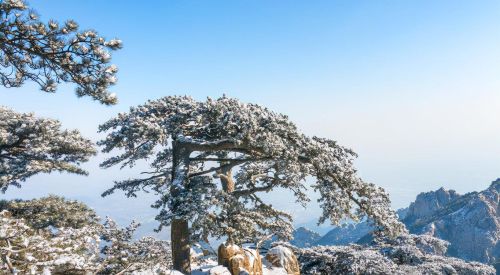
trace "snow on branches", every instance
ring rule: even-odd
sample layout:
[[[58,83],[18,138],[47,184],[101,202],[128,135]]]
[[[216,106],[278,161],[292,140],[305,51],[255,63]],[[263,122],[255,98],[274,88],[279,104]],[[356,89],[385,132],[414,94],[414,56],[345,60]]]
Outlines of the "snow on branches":
[[[152,237],[145,237],[133,242],[133,235],[139,224],[133,223],[125,228],[120,228],[112,219],[107,219],[104,224],[105,230],[102,238],[107,244],[103,247],[101,251],[104,256],[103,267],[101,273],[108,274],[119,274],[143,271],[149,271],[153,274],[167,274],[171,267],[172,261],[170,251],[170,244],[168,241],[158,240]]]
[[[54,271],[54,272],[96,270],[96,262],[91,259],[98,254],[99,235],[93,235],[91,230],[86,227],[80,229],[66,228],[61,228],[53,233],[47,230],[36,230],[28,226],[26,220],[12,217],[10,212],[4,210],[0,212],[0,253],[2,257],[0,270],[6,270],[14,274],[40,274],[43,272]]]
[[[458,274],[491,275],[495,274],[495,269],[490,266],[476,262],[466,262],[460,259],[443,256],[449,243],[428,235],[420,235],[404,234],[395,239],[390,240],[386,243],[381,243],[366,247],[358,245],[340,246],[320,246],[304,249],[289,246],[298,256],[302,274],[419,274]],[[287,244],[277,243],[283,246]]]
[[[81,228],[88,225],[98,225],[100,220],[96,213],[83,203],[77,201],[67,200],[57,196],[51,195],[50,196],[31,200],[20,200],[0,201],[0,210],[7,210],[14,216],[26,219],[29,226],[35,229],[44,229],[49,227],[56,228]]]
[[[119,49],[123,45],[119,39],[106,40],[93,30],[79,31],[77,22],[70,20],[62,24],[52,20],[47,23],[40,22],[37,15],[30,11],[23,0],[5,0],[0,2],[0,17],[2,24],[0,24],[0,80],[2,85],[6,87],[20,87],[27,79],[36,82],[44,92],[55,92],[59,82],[72,82],[77,84],[76,92],[77,96],[89,96],[98,101],[105,104],[115,104],[117,100],[116,96],[108,91],[108,88],[116,82],[116,74],[118,70],[116,66],[109,64],[111,57],[110,51]]]
[[[132,223],[129,227],[121,228],[112,220],[108,218],[103,225],[95,212],[82,203],[75,201],[69,201],[53,195],[46,198],[24,201],[20,200],[12,201],[0,201],[0,273],[27,274],[130,274],[134,271],[164,273],[171,267],[170,244],[165,241],[157,240],[151,237],[144,237],[138,240],[133,240],[133,233],[140,224]]]
[[[84,223],[75,223],[74,219],[82,219],[76,216],[82,213],[87,213],[92,216],[92,211],[80,203],[72,202],[67,202],[57,197],[50,197],[39,200],[2,202],[0,209],[0,250],[1,262],[0,269],[15,274],[38,274],[50,272],[58,273],[70,272],[76,274],[86,271],[96,271],[99,267],[98,258],[101,226],[93,219]],[[75,214],[70,210],[80,209]],[[39,208],[42,204],[44,208]]]
[[[117,190],[124,190],[128,196],[135,196],[138,191],[151,189],[161,195],[154,206],[162,209],[156,218],[164,225],[169,225],[173,219],[185,219],[191,222],[192,239],[228,235],[239,240],[260,237],[267,233],[276,233],[284,237],[290,237],[291,227],[291,215],[275,209],[260,198],[259,193],[272,191],[281,188],[291,190],[299,203],[306,204],[309,199],[305,191],[310,177],[317,181],[310,186],[321,195],[319,202],[324,210],[319,222],[331,221],[336,224],[345,218],[359,219],[367,215],[391,235],[406,231],[389,206],[390,202],[384,190],[359,178],[353,165],[355,153],[331,140],[306,136],[284,115],[273,112],[259,105],[242,103],[235,99],[224,97],[215,100],[211,99],[201,102],[186,96],[168,96],[130,109],[129,113],[122,113],[100,126],[100,132],[108,132],[107,138],[99,142],[105,153],[116,149],[119,153],[101,164],[105,168],[117,165],[123,167],[135,165],[137,161],[147,161],[152,169],[143,172],[146,176],[117,182],[113,188],[103,194],[107,195]]]
[[[21,182],[34,175],[40,173],[49,173],[53,171],[65,171],[71,173],[86,175],[88,173],[77,166],[86,161],[96,153],[92,142],[82,137],[77,130],[70,131],[61,129],[61,124],[57,120],[41,118],[37,118],[31,113],[17,113],[5,107],[0,106],[0,188],[3,192],[11,185],[19,187]]]

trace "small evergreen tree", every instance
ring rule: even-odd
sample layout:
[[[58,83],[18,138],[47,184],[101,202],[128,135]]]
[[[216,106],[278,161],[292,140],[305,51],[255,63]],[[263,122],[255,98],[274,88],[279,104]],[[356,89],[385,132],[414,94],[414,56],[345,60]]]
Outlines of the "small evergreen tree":
[[[68,200],[55,196],[50,196],[45,198],[28,200],[0,201],[0,274],[23,274],[123,274],[133,272],[167,272],[171,267],[170,242],[155,239],[151,237],[144,237],[138,240],[133,240],[133,235],[139,224],[133,223],[125,228],[121,228],[112,220],[107,218],[104,225],[94,211],[81,202]]]

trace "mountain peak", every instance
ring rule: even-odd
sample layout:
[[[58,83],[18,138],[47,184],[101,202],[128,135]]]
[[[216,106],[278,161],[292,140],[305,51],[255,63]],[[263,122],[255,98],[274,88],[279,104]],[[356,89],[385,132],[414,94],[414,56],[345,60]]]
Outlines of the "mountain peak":
[[[454,200],[461,196],[454,190],[447,190],[442,187],[435,191],[425,192],[419,194],[416,199],[415,202],[411,203],[408,211],[407,218],[415,220],[428,217]]]
[[[459,258],[487,263],[495,263],[500,257],[500,217],[499,207],[500,197],[500,179],[493,181],[489,188],[480,192],[471,192],[460,196],[453,190],[448,191],[441,188],[436,191],[419,194],[415,202],[410,205],[410,212],[404,221],[411,233],[418,234],[430,234],[447,241],[451,243],[448,254]]]
[[[500,192],[500,178],[498,178],[494,181],[493,181],[488,189],[493,190],[497,190],[495,191]]]
[[[295,229],[293,233],[293,238],[290,243],[298,247],[309,247],[311,246],[321,238],[321,236],[316,232],[311,230],[304,227],[300,227],[296,229]]]

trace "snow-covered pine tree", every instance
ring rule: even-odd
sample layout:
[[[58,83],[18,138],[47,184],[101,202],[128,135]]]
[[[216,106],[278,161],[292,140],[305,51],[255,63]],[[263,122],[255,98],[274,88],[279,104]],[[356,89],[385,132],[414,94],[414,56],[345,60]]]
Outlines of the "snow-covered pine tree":
[[[130,274],[136,272],[151,272],[151,274],[169,274],[172,266],[172,258],[170,252],[170,242],[163,240],[159,240],[152,237],[144,237],[138,240],[134,240],[134,234],[139,224],[134,222],[127,227],[121,228],[112,220],[108,218],[104,224],[104,229],[102,239],[106,244],[102,247],[101,254],[103,255],[102,268],[99,274]]]
[[[38,230],[33,228],[28,225],[30,220],[26,219],[13,217],[11,213],[5,210],[0,212],[0,261],[0,273],[5,274],[47,274],[47,272],[53,272],[56,274],[84,274],[84,271],[94,271],[98,269],[98,262],[95,261],[99,251],[99,235],[93,234],[93,228],[85,227],[79,229],[69,228],[61,228],[53,231],[49,230]]]
[[[93,210],[81,203],[74,201],[68,201],[58,197],[52,196],[45,198],[24,201],[20,200],[0,202],[0,274],[40,274],[48,272],[58,274],[83,274],[87,271],[95,272],[100,268],[99,253],[100,236],[103,228]]]
[[[83,138],[77,130],[70,131],[61,129],[60,122],[52,119],[38,118],[31,113],[18,113],[4,107],[0,106],[0,188],[4,193],[10,185],[20,187],[20,183],[33,175],[40,173],[49,173],[53,171],[63,171],[72,173],[85,175],[87,172],[78,167],[79,164],[88,160],[90,156],[94,155],[95,151],[93,143],[89,140]]]
[[[108,217],[103,225],[100,219],[93,210],[81,202],[69,200],[55,196],[50,196],[45,198],[28,200],[0,201],[0,274],[127,274],[135,271],[140,272],[147,272],[166,273],[171,267],[170,243],[150,237],[144,237],[138,240],[134,240],[133,235],[139,224],[133,223],[125,228],[121,228]]]
[[[139,191],[151,189],[161,195],[153,206],[161,209],[157,217],[161,224],[171,226],[172,250],[174,268],[185,273],[190,271],[189,255],[190,243],[211,235],[219,237],[225,235],[236,240],[276,232],[285,238],[291,234],[291,216],[264,202],[258,194],[282,188],[292,191],[299,203],[307,203],[309,199],[305,191],[308,187],[320,193],[319,203],[323,209],[319,222],[331,221],[336,224],[344,218],[357,220],[367,215],[389,234],[396,234],[406,230],[389,206],[390,201],[384,190],[359,178],[353,165],[354,152],[339,145],[335,141],[303,135],[285,115],[273,112],[256,104],[246,104],[226,96],[215,100],[197,101],[189,97],[168,96],[130,109],[129,113],[122,113],[100,126],[100,132],[108,132],[106,139],[99,142],[106,154],[116,149],[119,153],[101,164],[105,168],[117,165],[123,167],[136,165],[137,161],[146,161],[152,169],[144,172],[145,176],[116,182],[114,187],[102,195],[107,195],[121,189],[129,196],[136,196]],[[221,182],[214,181],[217,177]]]
[[[52,20],[47,23],[40,22],[36,13],[30,11],[23,0],[5,0],[0,3],[0,84],[7,88],[21,86],[27,79],[37,83],[44,92],[55,92],[58,83],[67,82],[75,83],[77,96],[89,96],[104,104],[115,104],[117,100],[114,94],[109,93],[108,88],[116,82],[117,66],[109,64],[111,56],[109,50],[121,49],[121,41],[116,39],[106,40],[94,31],[78,31],[78,24],[71,19],[62,25]],[[82,169],[78,168],[78,164],[85,161],[95,153],[91,142],[81,137],[78,131],[62,130],[57,120],[37,118],[32,114],[18,113],[0,105],[0,188],[4,193],[9,185],[16,185],[33,175],[41,172],[64,171],[80,174],[87,174]]]
[[[27,6],[23,0],[2,0],[0,4],[0,17],[2,24],[0,24],[0,80],[2,85],[6,87],[19,87],[27,80],[33,81],[39,85],[42,91],[55,93],[58,83],[65,82],[71,82],[77,84],[76,92],[78,96],[89,96],[98,101],[105,104],[115,104],[117,100],[116,96],[108,91],[108,88],[116,82],[117,66],[109,64],[111,57],[109,50],[115,50],[121,48],[122,43],[119,39],[106,40],[93,30],[78,31],[78,24],[72,20],[60,24],[52,20],[46,23],[40,21],[37,14],[28,10]]]

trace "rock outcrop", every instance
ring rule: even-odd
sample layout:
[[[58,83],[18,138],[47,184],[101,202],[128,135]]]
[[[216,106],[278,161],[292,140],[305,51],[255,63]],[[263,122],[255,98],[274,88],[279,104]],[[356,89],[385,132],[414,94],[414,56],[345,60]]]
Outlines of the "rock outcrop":
[[[480,192],[473,192],[461,195],[452,190],[439,189],[435,191],[419,194],[414,202],[407,208],[398,210],[398,214],[412,234],[428,234],[449,242],[447,256],[455,257],[469,261],[478,261],[496,266],[500,273],[500,179],[493,182],[488,189]],[[351,233],[340,228],[334,228],[323,237],[317,244],[330,245],[342,244],[341,241],[352,242],[352,239],[358,237],[360,229],[366,230],[367,234],[358,240],[357,244],[368,244],[373,240],[370,234],[371,228],[367,222],[362,222],[352,228]]]
[[[265,258],[272,266],[276,267],[280,267],[285,269],[288,275],[300,275],[300,267],[297,258],[291,248],[280,245],[270,248],[265,257]]]
[[[249,275],[263,275],[262,266],[262,262],[261,257],[258,251],[248,248],[242,248],[237,245],[229,243],[224,243],[219,246],[218,251],[218,264],[228,268],[232,275],[248,274]]]
[[[412,205],[404,221],[411,233],[420,234],[429,234],[450,242],[448,255],[471,261],[479,261],[485,263],[494,264],[500,262],[500,179],[493,182],[489,188],[481,192],[473,192],[460,196],[452,191],[439,190],[419,195]],[[427,205],[435,211],[430,212],[422,209]]]
[[[441,210],[444,208],[451,202],[459,198],[461,196],[453,190],[446,190],[443,188],[437,189],[439,190],[428,192],[418,194],[415,201],[411,203],[406,214],[405,220],[409,223],[417,222],[420,219],[424,219],[433,216],[435,212]]]
[[[239,254],[243,254],[243,249],[240,247],[234,244],[230,243],[224,243],[219,246],[218,251],[218,264],[224,266],[229,267],[230,259],[234,256]]]

